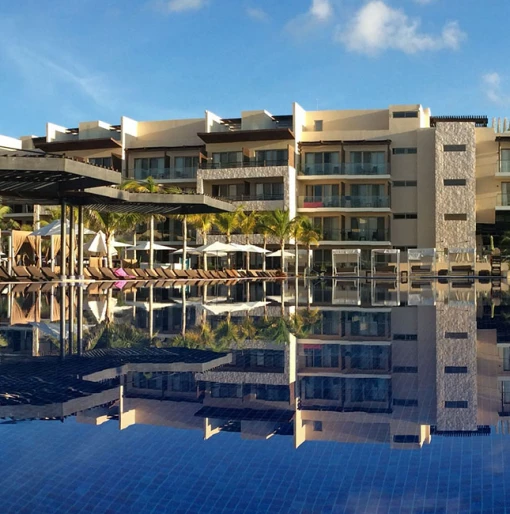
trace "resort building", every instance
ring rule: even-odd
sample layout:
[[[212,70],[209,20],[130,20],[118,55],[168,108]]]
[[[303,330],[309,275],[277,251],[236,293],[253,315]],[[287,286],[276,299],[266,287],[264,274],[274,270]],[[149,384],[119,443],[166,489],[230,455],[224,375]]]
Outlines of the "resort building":
[[[371,249],[395,249],[434,248],[441,252],[447,249],[474,249],[481,258],[492,236],[500,236],[510,216],[510,134],[504,126],[489,127],[488,118],[481,116],[432,116],[430,109],[417,105],[391,105],[386,109],[306,111],[295,102],[287,114],[273,115],[266,111],[243,111],[239,118],[224,118],[206,110],[204,118],[157,121],[137,121],[122,116],[119,124],[111,125],[100,121],[80,123],[77,128],[67,128],[48,123],[44,137],[0,138],[0,146],[34,149],[84,159],[93,164],[123,171],[124,177],[140,180],[152,177],[159,183],[226,199],[243,206],[246,211],[289,210],[291,216],[298,214],[309,216],[321,231],[323,241],[313,254],[314,266],[332,267],[332,250],[346,248],[360,249],[363,268],[368,269]],[[158,227],[158,240],[174,245],[182,243],[181,223],[170,219]],[[261,236],[253,236],[252,243],[260,243]],[[223,237],[213,233],[209,242]]]

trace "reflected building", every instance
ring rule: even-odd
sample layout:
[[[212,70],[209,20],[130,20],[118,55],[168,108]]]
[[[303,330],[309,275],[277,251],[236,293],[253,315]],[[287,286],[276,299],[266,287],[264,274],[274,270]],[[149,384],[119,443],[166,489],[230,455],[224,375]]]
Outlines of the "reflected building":
[[[418,449],[437,436],[466,436],[509,431],[510,392],[510,338],[505,330],[508,311],[505,293],[495,297],[489,286],[473,281],[462,283],[385,283],[317,280],[302,284],[274,284],[265,289],[259,284],[212,288],[206,292],[198,290],[142,290],[120,293],[106,305],[104,317],[114,324],[133,325],[141,332],[149,334],[149,346],[137,349],[130,347],[110,349],[99,344],[79,356],[33,358],[23,363],[3,362],[0,417],[19,419],[61,419],[74,414],[79,422],[98,424],[111,420],[124,429],[139,423],[202,431],[206,439],[222,432],[238,432],[242,438],[266,439],[275,435],[292,435],[296,448],[308,441],[366,442],[381,443],[396,449]],[[85,320],[89,334],[105,323],[98,297],[88,298]],[[44,395],[32,396],[36,382],[44,380]],[[182,344],[194,343],[190,347],[166,346],[178,337]],[[202,339],[186,340],[183,333],[202,334]],[[25,330],[41,330],[42,317]],[[15,368],[16,381],[7,380]],[[9,320],[5,320],[1,330],[8,330]],[[243,340],[236,336],[243,327]]]

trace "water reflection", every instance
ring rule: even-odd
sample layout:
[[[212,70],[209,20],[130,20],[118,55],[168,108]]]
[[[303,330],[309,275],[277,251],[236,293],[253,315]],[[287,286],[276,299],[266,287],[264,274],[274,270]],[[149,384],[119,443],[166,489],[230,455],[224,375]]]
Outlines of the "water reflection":
[[[135,287],[128,284],[93,284],[87,288],[45,285],[5,286],[0,297],[0,418],[7,422],[31,419],[61,419],[71,416],[86,424],[117,423],[120,430],[135,424],[158,425],[201,430],[205,440],[221,432],[239,432],[243,438],[265,439],[278,435],[292,438],[296,448],[307,441],[331,441],[361,443],[383,443],[393,448],[420,448],[437,436],[487,435],[493,432],[508,433],[510,409],[510,305],[506,283],[494,289],[491,282],[460,281],[456,282],[332,281],[318,280],[303,282],[250,282],[217,284],[195,283],[167,288]]]

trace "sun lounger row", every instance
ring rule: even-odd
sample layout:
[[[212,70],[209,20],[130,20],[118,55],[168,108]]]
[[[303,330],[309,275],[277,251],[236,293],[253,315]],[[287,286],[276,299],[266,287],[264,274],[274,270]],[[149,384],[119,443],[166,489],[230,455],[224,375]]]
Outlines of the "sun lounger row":
[[[85,267],[84,272],[85,279],[100,281],[113,281],[128,280],[145,281],[194,280],[201,281],[218,280],[265,279],[281,278],[277,271],[249,271],[227,270],[219,271],[213,270],[209,271],[201,270],[174,270],[167,268],[146,269],[138,268],[126,268],[112,269],[105,267]],[[10,275],[4,267],[0,266],[0,282],[37,282],[60,281],[60,276],[48,267],[39,268],[35,266],[14,266]]]

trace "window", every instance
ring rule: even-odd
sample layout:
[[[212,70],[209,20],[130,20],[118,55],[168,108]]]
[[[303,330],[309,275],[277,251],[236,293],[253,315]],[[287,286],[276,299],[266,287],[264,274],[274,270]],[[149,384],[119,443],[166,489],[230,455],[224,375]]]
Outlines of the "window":
[[[158,157],[154,158],[134,158],[134,178],[140,180],[145,180],[150,176],[157,177],[164,172],[165,163],[165,159],[162,157]]]
[[[90,158],[88,159],[89,163],[98,166],[106,167],[107,168],[111,168],[112,166],[112,158],[110,157],[96,157],[94,158]]]
[[[241,167],[243,163],[243,157],[242,152],[238,151],[239,152],[225,152],[213,153],[213,161],[212,165],[214,169],[222,168],[226,168]]]
[[[212,197],[219,197],[236,199],[240,199],[247,194],[245,188],[245,184],[222,184],[218,185],[212,185]]]
[[[314,349],[304,349],[305,359],[305,367],[315,367],[338,368],[340,363],[340,348],[336,345],[325,345],[320,348]]]
[[[466,184],[466,179],[444,179],[444,186],[465,186]]]
[[[198,165],[198,156],[190,156],[186,157],[175,157],[175,168],[177,177],[182,176],[188,174],[192,174],[197,169]]]
[[[418,367],[412,366],[394,366],[393,368],[393,372],[396,373],[417,373],[418,371]]]
[[[445,401],[445,408],[468,408],[468,402],[466,401]]]
[[[284,186],[282,182],[277,183],[259,183],[255,185],[255,189],[256,199],[261,200],[283,200],[284,194]]]
[[[304,173],[308,175],[335,174],[340,174],[340,156],[339,152],[307,152],[305,155],[305,162]]]
[[[443,336],[447,339],[468,339],[468,333],[466,332],[445,332],[445,336]]]
[[[443,147],[444,152],[461,152],[466,151],[466,145],[464,144],[444,144]]]
[[[401,181],[393,181],[393,187],[416,187],[417,185],[417,181],[415,180],[403,180]]]
[[[313,431],[316,432],[322,432],[322,421],[314,421],[313,424]]]
[[[468,371],[467,367],[463,366],[445,366],[445,368],[444,372],[447,374],[464,374]]]
[[[393,336],[393,340],[416,341],[417,341],[417,334],[394,334]]]
[[[262,166],[279,166],[288,164],[288,149],[283,149],[279,150],[271,150],[255,151],[255,157],[257,165]]]
[[[400,250],[402,252],[406,252],[410,249],[415,249],[418,247],[416,246],[411,245],[409,246],[396,246],[393,248]]]
[[[314,131],[323,131],[323,120],[315,120],[314,123]]]
[[[466,221],[467,219],[467,214],[463,213],[451,213],[449,214],[445,214],[444,216],[444,220],[447,221]]]
[[[417,148],[393,148],[392,151],[393,155],[400,155],[413,154],[417,154]]]
[[[393,442],[396,443],[419,443],[419,436],[415,435],[394,435],[393,438]]]
[[[393,219],[397,220],[398,219],[417,219],[417,213],[398,213],[400,214],[395,214],[393,215]]]
[[[394,111],[393,114],[393,118],[418,118],[418,111]]]
[[[418,400],[416,399],[398,399],[394,398],[393,401],[393,405],[396,406],[411,407],[418,406]]]

